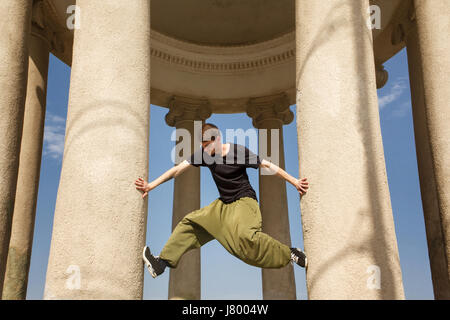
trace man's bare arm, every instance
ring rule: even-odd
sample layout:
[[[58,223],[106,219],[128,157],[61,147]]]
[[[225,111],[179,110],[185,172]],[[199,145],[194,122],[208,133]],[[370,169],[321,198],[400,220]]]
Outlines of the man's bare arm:
[[[307,182],[307,178],[299,179],[297,179],[292,176],[284,170],[275,164],[264,159],[262,159],[261,164],[260,166],[269,169],[271,173],[276,175],[290,183],[299,191],[300,195],[302,195],[307,192],[308,187],[309,183]]]
[[[168,170],[156,179],[149,183],[141,178],[139,178],[135,181],[136,189],[144,192],[142,196],[144,199],[146,195],[147,197],[148,192],[152,190],[161,184],[179,175],[187,169],[191,164],[185,160],[184,161],[173,167]]]

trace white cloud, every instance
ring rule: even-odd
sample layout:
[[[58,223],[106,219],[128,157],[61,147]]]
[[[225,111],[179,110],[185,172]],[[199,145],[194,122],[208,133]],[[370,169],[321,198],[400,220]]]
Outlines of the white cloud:
[[[57,115],[52,114],[47,112],[45,125],[44,132],[44,148],[43,152],[44,156],[48,156],[54,159],[61,159],[63,154],[64,149],[65,129],[65,119]]]
[[[392,110],[391,115],[392,118],[398,117],[400,118],[406,116],[407,114],[411,109],[411,104],[408,100],[408,102],[405,102],[399,105],[394,109]]]
[[[55,115],[50,113],[48,114],[47,115],[47,119],[49,122],[58,123],[65,123],[65,119],[57,115]]]
[[[403,93],[408,87],[407,83],[407,79],[404,77],[400,77],[395,81],[390,89],[389,93],[383,96],[379,97],[378,101],[380,110],[382,110],[398,99],[400,98]]]

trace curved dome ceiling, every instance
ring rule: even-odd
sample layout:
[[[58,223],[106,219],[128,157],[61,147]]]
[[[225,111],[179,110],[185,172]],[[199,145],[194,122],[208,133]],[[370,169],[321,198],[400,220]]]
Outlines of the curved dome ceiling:
[[[173,38],[198,44],[230,46],[262,42],[293,31],[295,26],[295,20],[294,16],[295,0],[163,0],[151,0],[151,21],[152,29]]]
[[[193,98],[208,99],[212,111],[218,113],[228,113],[245,112],[249,97],[261,97],[284,92],[292,104],[296,102],[295,73],[295,0],[151,0],[152,53],[152,103],[165,107],[174,95]],[[404,42],[392,45],[391,36],[394,26],[409,12],[410,0],[370,0],[370,4],[375,4],[381,7],[382,17],[380,30],[373,30],[375,59],[378,64],[383,63],[404,47]],[[75,4],[77,0],[44,0],[50,24],[61,40],[62,46],[53,48],[52,53],[69,65],[72,61],[72,48],[75,32],[66,28],[67,6]]]

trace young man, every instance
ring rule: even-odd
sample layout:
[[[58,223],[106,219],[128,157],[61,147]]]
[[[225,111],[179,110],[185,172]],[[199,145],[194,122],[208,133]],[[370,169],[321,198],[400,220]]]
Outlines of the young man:
[[[263,268],[280,268],[286,266],[289,262],[297,264],[302,267],[307,267],[307,259],[304,253],[298,248],[291,248],[262,232],[262,223],[260,210],[255,192],[249,182],[246,168],[257,168],[261,166],[269,169],[295,186],[302,197],[309,187],[306,177],[300,180],[291,176],[273,163],[261,159],[244,146],[232,143],[222,144],[219,129],[211,123],[205,123],[202,127],[202,148],[195,152],[187,159],[170,169],[154,181],[148,183],[141,178],[135,180],[136,189],[143,191],[143,199],[153,189],[162,183],[180,174],[190,166],[208,166],[221,196],[207,206],[194,211],[188,214],[178,223],[158,257],[151,254],[149,247],[145,246],[143,252],[143,259],[149,271],[153,278],[163,273],[166,267],[176,268],[182,255],[189,250],[200,247],[215,238],[223,245],[226,250],[248,264]]]

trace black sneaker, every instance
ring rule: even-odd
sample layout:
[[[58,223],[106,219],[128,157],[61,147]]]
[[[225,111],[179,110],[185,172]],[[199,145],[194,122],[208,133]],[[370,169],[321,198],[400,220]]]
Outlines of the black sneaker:
[[[148,270],[152,276],[154,278],[163,273],[167,265],[166,265],[165,261],[159,258],[159,256],[154,256],[152,255],[148,246],[145,246],[143,252],[143,259]]]
[[[307,259],[305,254],[301,249],[297,248],[290,248],[291,252],[291,262],[294,262],[300,266],[306,268],[307,266]]]

